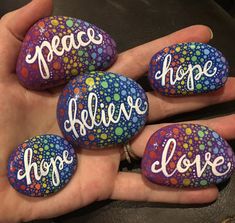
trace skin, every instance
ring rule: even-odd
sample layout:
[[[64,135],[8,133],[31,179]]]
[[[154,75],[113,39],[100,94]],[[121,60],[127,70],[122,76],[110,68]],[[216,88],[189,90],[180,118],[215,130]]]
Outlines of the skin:
[[[218,195],[218,189],[214,186],[204,189],[175,189],[158,186],[146,181],[139,173],[117,172],[122,157],[123,149],[120,147],[95,151],[78,150],[79,162],[77,171],[67,186],[57,194],[46,198],[33,198],[22,195],[15,191],[10,185],[7,178],[7,162],[9,156],[16,146],[29,138],[39,134],[47,133],[61,135],[56,119],[56,105],[61,88],[54,89],[42,92],[28,91],[19,84],[15,72],[16,60],[25,34],[29,27],[40,18],[50,15],[52,10],[52,0],[34,0],[23,8],[9,13],[2,17],[0,21],[0,53],[1,57],[0,64],[0,123],[0,202],[5,205],[0,205],[0,221],[5,223],[12,222],[28,221],[34,219],[55,217],[83,207],[97,200],[112,199],[158,202],[177,203],[205,203],[214,201]],[[129,50],[120,54],[116,62],[109,70],[118,73],[137,79],[146,73],[151,56],[164,47],[179,42],[186,42],[190,41],[207,42],[211,39],[211,31],[207,26],[196,25],[181,30],[169,35]],[[184,98],[166,98],[152,92],[147,93],[150,104],[149,122],[158,121],[169,116],[202,108],[210,105],[235,99],[235,78],[229,78],[225,87],[217,92],[207,95]],[[235,138],[235,125],[230,124],[235,122],[235,115],[230,115],[209,120],[193,121],[193,122],[211,127],[227,139]],[[141,157],[148,139],[152,133],[166,124],[158,124],[156,125],[147,125],[131,144],[133,151],[137,156]]]

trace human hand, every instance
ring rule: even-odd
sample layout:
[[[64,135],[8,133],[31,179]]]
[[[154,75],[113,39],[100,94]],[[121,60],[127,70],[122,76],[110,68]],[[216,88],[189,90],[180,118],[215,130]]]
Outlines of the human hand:
[[[24,35],[30,26],[40,18],[50,15],[52,7],[52,0],[35,0],[28,5],[3,17],[0,22],[0,53],[1,57],[0,66],[0,180],[0,200],[2,204],[0,208],[0,222],[9,222],[28,221],[33,219],[54,217],[85,206],[97,200],[114,199],[148,201],[174,203],[203,203],[210,202],[216,199],[218,192],[215,186],[203,189],[173,189],[155,185],[146,181],[139,173],[118,172],[119,165],[123,151],[121,147],[107,149],[96,151],[78,150],[79,163],[77,171],[69,183],[63,190],[52,196],[44,198],[33,198],[22,195],[15,191],[10,185],[7,178],[7,161],[11,153],[20,143],[33,136],[40,134],[54,134],[61,135],[56,119],[56,107],[60,88],[42,92],[28,91],[19,84],[15,72],[16,61]],[[211,32],[206,26],[193,26],[153,41],[120,54],[116,62],[108,71],[119,73],[138,80],[147,70],[149,61],[152,55],[164,47],[177,42],[186,42],[190,41],[205,42],[210,41]],[[150,105],[149,122],[158,121],[166,117],[187,111],[191,111],[214,104],[235,99],[235,79],[230,77],[225,87],[217,92],[206,95],[187,98],[167,98],[151,92],[147,93]],[[235,121],[235,115],[196,122],[210,127],[217,131],[225,138],[234,138],[235,126],[230,123]],[[132,150],[141,157],[148,139],[153,132],[161,128],[164,124],[147,125],[135,140],[131,142]]]

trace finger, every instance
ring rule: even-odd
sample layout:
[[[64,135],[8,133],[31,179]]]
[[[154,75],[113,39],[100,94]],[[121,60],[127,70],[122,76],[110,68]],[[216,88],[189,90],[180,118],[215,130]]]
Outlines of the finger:
[[[2,17],[1,21],[16,38],[22,41],[23,40],[25,35],[28,30],[35,22],[41,18],[48,16],[52,13],[52,0],[34,0],[25,6],[19,9],[9,13]]]
[[[172,203],[185,204],[208,203],[213,201],[217,199],[218,193],[218,189],[214,186],[206,188],[200,189],[179,189],[167,187],[160,186],[152,183],[148,181],[140,174],[136,173],[120,172],[117,176],[115,183],[114,189],[111,197],[112,199],[125,200],[142,201],[155,202]]]
[[[223,138],[228,139],[234,139],[235,137],[234,133],[235,131],[235,125],[230,123],[235,123],[235,114],[231,115],[205,120],[200,120],[185,122],[183,123],[193,123],[207,126],[220,134]],[[142,157],[143,154],[147,143],[151,135],[158,130],[163,127],[172,123],[162,123],[164,124],[148,125],[147,125],[139,135],[132,141],[131,146],[132,150],[137,156]]]
[[[179,114],[184,112],[188,112],[203,108],[208,106],[225,102],[230,101],[235,99],[235,77],[230,77],[232,78],[228,78],[226,85],[222,88],[215,92],[210,93],[202,95],[186,97],[170,97],[162,96],[155,92],[148,92],[147,95],[149,102],[149,121],[153,121],[165,118],[174,115]]]
[[[124,52],[119,55],[117,60],[113,66],[108,70],[115,73],[119,73],[130,77],[134,79],[138,78],[147,71],[149,62],[151,58],[154,54],[162,49],[167,46],[171,45],[175,43],[186,42],[208,42],[212,37],[212,32],[210,28],[206,26],[202,25],[195,25],[183,29],[161,38],[157,39]]]

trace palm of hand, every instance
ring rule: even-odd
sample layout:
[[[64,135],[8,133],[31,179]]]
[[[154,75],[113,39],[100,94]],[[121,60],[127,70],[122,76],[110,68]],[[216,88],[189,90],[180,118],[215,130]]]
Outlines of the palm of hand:
[[[0,222],[11,222],[41,218],[54,217],[84,206],[95,201],[109,198],[131,200],[138,200],[181,203],[197,203],[213,201],[217,195],[216,187],[200,190],[180,190],[165,188],[146,182],[139,174],[118,172],[122,150],[120,147],[96,151],[78,150],[78,169],[68,185],[60,192],[48,198],[29,198],[18,193],[9,185],[7,177],[7,165],[8,157],[18,144],[29,138],[39,134],[54,134],[61,135],[56,118],[56,108],[59,92],[53,91],[37,92],[25,90],[19,83],[15,71],[15,65],[25,31],[38,19],[51,13],[51,0],[43,0],[45,4],[38,0],[21,9],[6,16],[0,22],[0,55],[2,55],[0,62],[0,175],[0,199],[5,204],[0,207]],[[132,78],[137,78],[146,72],[149,58],[157,51],[165,46],[175,42],[194,41],[207,42],[210,37],[210,32],[206,26],[194,26],[120,54],[115,64],[109,69],[114,72],[125,74]],[[222,93],[216,94],[216,101],[211,97],[197,97],[183,101],[179,99],[164,99],[151,93],[147,93],[150,103],[149,121],[153,121],[171,115],[204,107],[217,102],[230,100],[234,100],[232,80],[229,85]],[[147,140],[152,133],[161,127],[161,125],[146,126],[142,133],[132,143],[133,151],[139,156],[141,156]],[[233,126],[229,128],[225,123],[230,123],[234,116],[217,119],[218,126],[213,127],[221,130],[226,138],[235,137],[231,134]],[[20,24],[15,24],[15,19],[21,15]],[[203,124],[211,125],[216,122],[204,121]],[[223,127],[218,125],[223,122]],[[156,109],[160,112],[155,113]]]

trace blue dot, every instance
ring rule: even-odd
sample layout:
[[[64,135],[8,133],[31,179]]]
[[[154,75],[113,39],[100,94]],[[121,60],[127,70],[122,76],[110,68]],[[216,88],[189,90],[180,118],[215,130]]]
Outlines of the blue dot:
[[[127,78],[123,76],[120,76],[120,79],[124,81],[126,81]]]
[[[212,134],[214,138],[219,138],[219,135],[215,132],[212,133]]]
[[[217,147],[213,149],[214,154],[217,154],[218,152],[218,148]]]
[[[97,53],[92,53],[91,55],[93,59],[95,59],[97,55],[95,54]]]
[[[122,90],[121,93],[123,96],[126,95],[126,91],[124,90]]]
[[[133,121],[135,124],[138,120],[137,117],[133,117]]]
[[[205,49],[204,52],[205,55],[207,55],[211,52],[207,49]]]
[[[131,92],[134,93],[136,92],[135,88],[131,88]]]
[[[98,52],[100,55],[103,51],[103,49],[102,48],[98,48]]]

